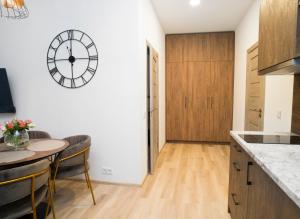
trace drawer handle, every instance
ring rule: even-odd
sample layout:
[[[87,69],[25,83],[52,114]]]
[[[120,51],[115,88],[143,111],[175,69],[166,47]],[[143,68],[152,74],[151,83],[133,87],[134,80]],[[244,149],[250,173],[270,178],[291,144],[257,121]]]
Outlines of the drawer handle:
[[[231,193],[232,199],[235,205],[239,205],[239,201],[238,203],[235,199],[236,195],[235,193]]]
[[[243,151],[235,144],[233,145],[237,152],[241,153]]]
[[[237,171],[241,171],[241,170],[238,163],[237,162],[233,162],[233,165],[236,170]]]
[[[249,176],[250,166],[253,166],[253,162],[249,161],[247,164],[247,180],[246,184],[248,185],[252,185],[252,183],[249,179]]]

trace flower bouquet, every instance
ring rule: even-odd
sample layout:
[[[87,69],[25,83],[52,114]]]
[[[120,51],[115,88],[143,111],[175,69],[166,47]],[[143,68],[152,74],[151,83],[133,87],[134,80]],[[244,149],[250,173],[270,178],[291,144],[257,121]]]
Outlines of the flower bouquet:
[[[34,127],[34,126],[31,120],[21,120],[15,119],[13,120],[5,123],[4,126],[0,126],[2,130],[2,133],[4,137],[4,141],[7,146],[11,146],[15,148],[16,150],[20,148],[25,147],[29,140],[28,130],[29,130]]]

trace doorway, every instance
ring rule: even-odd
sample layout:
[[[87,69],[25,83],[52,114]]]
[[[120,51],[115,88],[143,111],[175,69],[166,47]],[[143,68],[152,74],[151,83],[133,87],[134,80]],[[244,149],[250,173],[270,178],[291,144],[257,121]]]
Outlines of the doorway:
[[[159,85],[158,81],[159,65],[159,59],[158,54],[155,49],[149,45],[147,47],[147,112],[148,110],[147,117],[147,121],[148,143],[148,173],[153,174],[155,169],[155,165],[158,157],[159,151]]]
[[[247,52],[247,68],[246,91],[246,96],[245,119],[245,131],[263,131],[264,115],[264,110],[265,88],[265,76],[258,76],[258,47],[260,46],[256,42]]]

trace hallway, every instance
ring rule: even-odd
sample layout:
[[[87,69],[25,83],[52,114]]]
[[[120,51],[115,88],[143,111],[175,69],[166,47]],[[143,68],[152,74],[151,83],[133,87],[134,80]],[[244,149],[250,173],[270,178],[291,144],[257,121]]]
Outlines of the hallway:
[[[147,177],[142,187],[133,186],[115,185],[100,183],[93,183],[97,205],[92,207],[92,200],[89,192],[86,186],[85,182],[71,181],[58,181],[58,190],[55,199],[56,214],[58,218],[70,218],[74,219],[79,218],[85,219],[92,218],[127,218],[180,219],[204,218],[215,219],[231,218],[227,212],[227,201],[229,162],[229,147],[226,145],[166,144],[159,157],[155,174]]]

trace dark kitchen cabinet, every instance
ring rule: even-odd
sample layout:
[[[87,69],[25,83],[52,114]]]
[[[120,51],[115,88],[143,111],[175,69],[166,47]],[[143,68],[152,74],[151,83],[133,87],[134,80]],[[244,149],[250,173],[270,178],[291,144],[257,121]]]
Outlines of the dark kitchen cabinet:
[[[294,60],[300,56],[300,46],[299,44],[300,40],[299,36],[300,32],[300,27],[299,23],[300,19],[299,12],[299,0],[262,0],[260,8],[259,33],[259,74],[274,73],[282,74],[294,72],[298,70],[294,63],[298,60]]]
[[[228,201],[229,209],[232,219],[266,219],[264,218],[273,219],[293,219],[300,218],[300,209],[277,185],[245,151],[241,147],[241,146],[233,140],[231,144],[230,161],[229,198]]]
[[[230,173],[228,201],[229,207],[231,214],[232,218],[238,218],[242,219],[246,218],[247,208],[247,195],[248,191],[247,186],[245,186],[241,183],[236,183],[238,182],[242,182],[246,175],[247,174],[246,169],[245,163],[246,155],[244,151],[242,149],[236,142],[232,141],[231,145],[230,158]]]

